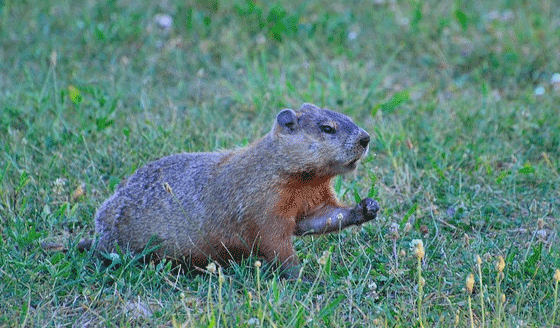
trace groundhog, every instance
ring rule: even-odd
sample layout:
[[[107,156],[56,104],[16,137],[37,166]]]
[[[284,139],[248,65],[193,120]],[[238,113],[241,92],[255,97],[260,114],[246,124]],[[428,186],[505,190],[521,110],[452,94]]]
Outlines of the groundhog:
[[[97,212],[95,222],[98,241],[83,240],[78,247],[85,249],[94,245],[99,252],[113,252],[117,245],[124,250],[141,253],[148,245],[155,245],[155,259],[167,258],[181,261],[199,268],[207,265],[210,260],[226,265],[231,261],[236,261],[253,254],[279,267],[286,277],[297,277],[299,261],[292,243],[292,235],[322,234],[336,231],[374,219],[379,208],[377,202],[368,197],[353,207],[342,206],[337,200],[331,186],[331,178],[355,170],[358,161],[367,153],[370,136],[347,116],[309,104],[303,104],[300,110],[285,109],[279,112],[270,132],[262,138],[242,149],[208,153],[182,153],[158,159],[137,170],[132,176],[120,184],[114,194],[103,203]]]

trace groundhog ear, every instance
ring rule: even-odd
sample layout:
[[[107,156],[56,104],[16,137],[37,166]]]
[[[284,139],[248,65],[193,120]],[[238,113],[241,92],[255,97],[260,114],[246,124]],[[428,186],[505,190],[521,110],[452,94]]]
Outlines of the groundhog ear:
[[[297,118],[296,114],[293,110],[289,109],[283,109],[277,116],[277,124],[282,127],[285,128],[289,129],[290,131],[294,131],[296,124]]]
[[[309,103],[303,103],[301,109],[302,111],[309,110],[318,110],[321,108],[313,104]]]

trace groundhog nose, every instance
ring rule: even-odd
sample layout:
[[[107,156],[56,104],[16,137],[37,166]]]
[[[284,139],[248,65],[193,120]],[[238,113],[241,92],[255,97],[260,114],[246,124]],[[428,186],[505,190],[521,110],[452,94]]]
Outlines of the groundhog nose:
[[[366,133],[360,138],[359,143],[363,148],[366,148],[368,145],[370,141],[370,136]]]

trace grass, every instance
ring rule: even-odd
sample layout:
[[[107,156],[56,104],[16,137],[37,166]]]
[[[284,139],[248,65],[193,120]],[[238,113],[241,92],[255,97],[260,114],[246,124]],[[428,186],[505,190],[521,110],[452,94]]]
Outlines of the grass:
[[[551,82],[554,73],[560,73],[560,7],[554,1],[534,2],[511,1],[458,3],[427,1],[377,1],[336,4],[320,0],[305,2],[217,1],[48,1],[0,2],[0,326],[273,326],[444,327],[461,326],[514,327],[559,326],[558,281],[552,278],[560,265],[560,122],[560,85]],[[170,263],[137,265],[133,256],[120,257],[120,266],[105,268],[89,254],[79,254],[74,248],[80,238],[94,233],[93,213],[121,179],[155,158],[182,151],[205,151],[242,146],[266,133],[280,108],[296,107],[307,101],[348,114],[372,135],[371,152],[355,173],[336,181],[336,191],[349,204],[371,192],[381,205],[378,221],[334,235],[300,238],[294,241],[306,274],[317,278],[310,284],[279,279],[265,264],[255,267],[253,259],[227,269],[196,276],[175,275]],[[40,242],[62,241],[69,247],[66,253],[43,251]],[[422,239],[426,254],[420,259],[409,249],[413,240]],[[470,273],[477,279],[470,296],[464,284]],[[170,15],[173,25],[164,28],[158,15]]]

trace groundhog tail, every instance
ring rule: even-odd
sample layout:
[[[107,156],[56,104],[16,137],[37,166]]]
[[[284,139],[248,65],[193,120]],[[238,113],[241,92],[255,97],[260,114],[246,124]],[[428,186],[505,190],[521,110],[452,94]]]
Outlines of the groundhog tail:
[[[77,248],[77,250],[81,252],[87,252],[92,249],[93,244],[93,240],[91,239],[83,239],[78,243]]]
[[[67,251],[66,247],[62,244],[61,243],[49,242],[42,242],[41,245],[42,248],[47,251],[62,252],[63,252]]]
[[[60,252],[65,252],[68,250],[66,246],[65,245],[61,243],[51,242],[42,242],[41,245],[42,248],[47,251]],[[83,239],[78,243],[77,248],[77,250],[81,252],[87,252],[92,248],[93,244],[93,240],[91,239]]]

